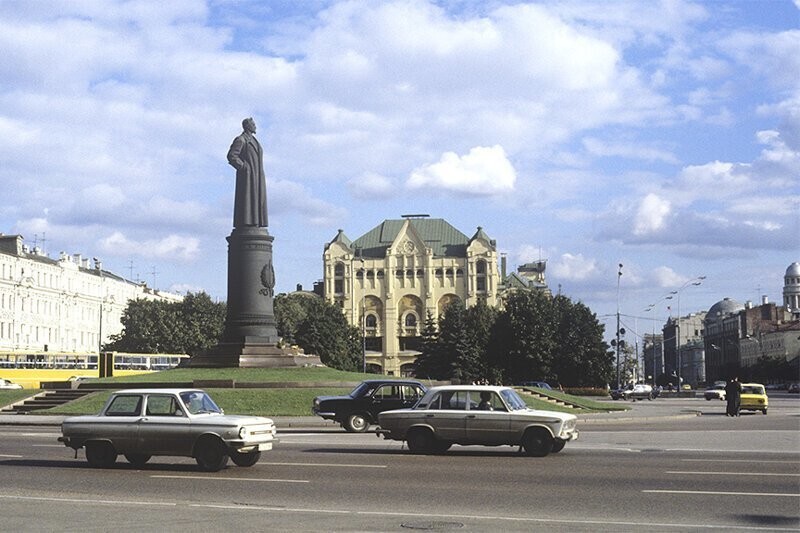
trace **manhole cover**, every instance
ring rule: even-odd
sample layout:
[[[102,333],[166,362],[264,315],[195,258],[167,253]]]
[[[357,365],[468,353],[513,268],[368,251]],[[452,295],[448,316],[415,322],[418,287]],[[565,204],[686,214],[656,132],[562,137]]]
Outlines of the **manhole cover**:
[[[458,529],[464,527],[463,523],[456,522],[436,521],[428,521],[426,522],[412,522],[402,523],[400,527],[416,530],[447,530]]]

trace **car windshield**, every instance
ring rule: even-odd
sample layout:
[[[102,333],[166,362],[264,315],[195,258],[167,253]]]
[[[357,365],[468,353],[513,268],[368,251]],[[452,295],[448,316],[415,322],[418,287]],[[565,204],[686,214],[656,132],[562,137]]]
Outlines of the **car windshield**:
[[[188,392],[181,393],[181,398],[187,409],[190,414],[220,414],[223,412],[206,393],[201,391],[190,391]]]
[[[499,392],[512,411],[517,410],[521,410],[528,409],[528,405],[522,399],[514,390],[510,389],[504,389]]]

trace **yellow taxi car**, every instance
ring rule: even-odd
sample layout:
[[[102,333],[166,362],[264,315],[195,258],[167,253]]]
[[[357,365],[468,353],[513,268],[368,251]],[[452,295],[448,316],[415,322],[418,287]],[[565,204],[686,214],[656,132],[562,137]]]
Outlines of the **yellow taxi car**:
[[[756,383],[742,383],[741,400],[740,410],[760,411],[765,415],[767,414],[768,406],[768,397],[767,397],[764,385]]]

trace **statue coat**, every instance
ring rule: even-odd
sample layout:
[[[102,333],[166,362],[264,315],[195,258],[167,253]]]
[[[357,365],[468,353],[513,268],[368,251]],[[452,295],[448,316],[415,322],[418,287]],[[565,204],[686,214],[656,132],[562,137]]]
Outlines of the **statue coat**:
[[[233,224],[234,228],[249,226],[268,227],[266,195],[266,183],[263,165],[263,153],[262,148],[255,136],[248,132],[244,132],[234,139],[227,155],[227,160],[236,170],[236,179]]]

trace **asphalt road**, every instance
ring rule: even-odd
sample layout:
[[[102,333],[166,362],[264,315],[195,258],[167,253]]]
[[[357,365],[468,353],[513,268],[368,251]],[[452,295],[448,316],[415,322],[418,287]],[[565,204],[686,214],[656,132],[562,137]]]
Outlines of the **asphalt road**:
[[[280,435],[281,441],[252,468],[229,467],[218,473],[201,473],[190,458],[155,458],[143,469],[135,469],[122,460],[110,470],[90,469],[83,458],[57,443],[58,427],[0,425],[0,528],[9,531],[321,531],[623,531],[800,531],[800,400],[772,398],[769,416],[747,413],[737,419],[724,417],[722,403],[675,399],[637,402],[633,416],[598,419],[580,425],[581,437],[559,453],[543,458],[525,457],[512,448],[454,447],[445,456],[412,456],[398,443],[382,440],[370,434],[354,435],[317,427],[306,430],[297,427]]]

